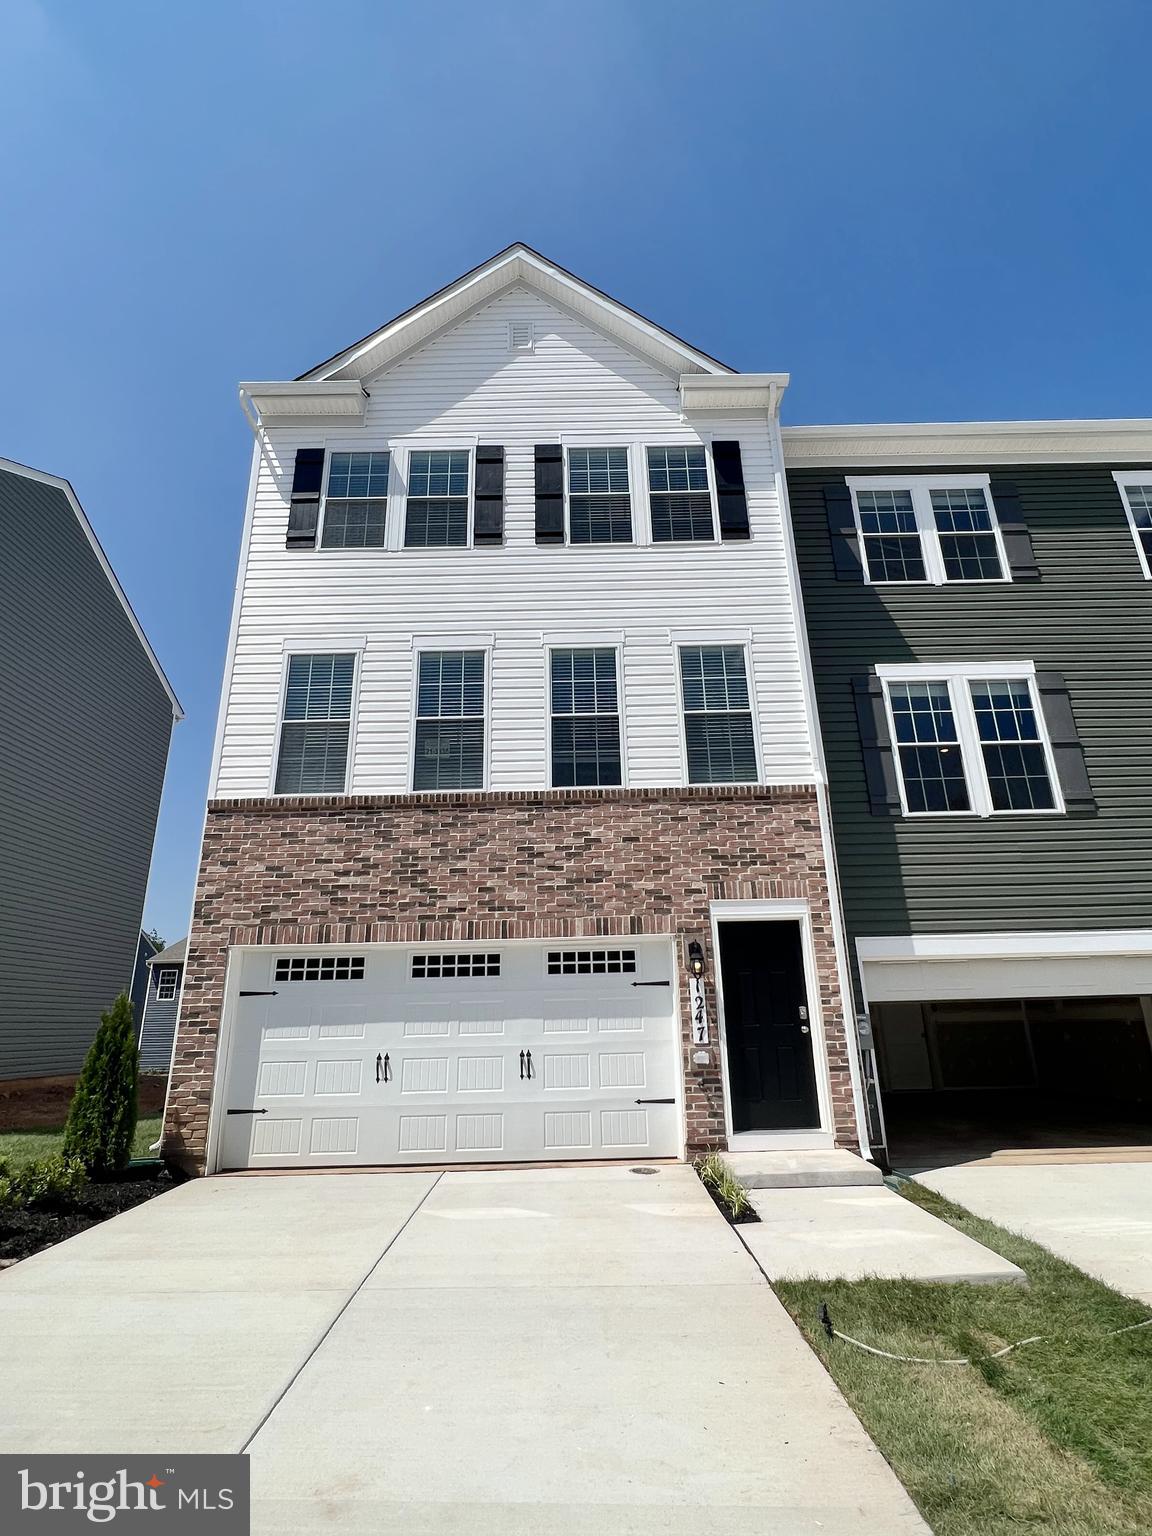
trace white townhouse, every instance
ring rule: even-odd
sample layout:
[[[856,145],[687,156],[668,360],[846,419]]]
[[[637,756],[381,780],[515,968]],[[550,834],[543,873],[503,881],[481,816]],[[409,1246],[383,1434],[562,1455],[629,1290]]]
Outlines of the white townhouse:
[[[786,374],[738,374],[522,245],[515,245],[297,379],[241,386],[255,441],[235,608],[165,1134],[165,1151],[191,1169],[672,1156],[708,1147],[860,1145],[860,1108],[829,885],[819,754],[788,518],[778,415]]]

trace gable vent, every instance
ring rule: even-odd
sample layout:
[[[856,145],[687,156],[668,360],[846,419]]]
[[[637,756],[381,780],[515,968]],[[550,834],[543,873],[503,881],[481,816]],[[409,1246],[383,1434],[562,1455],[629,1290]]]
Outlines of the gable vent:
[[[534,347],[534,323],[529,320],[511,320],[508,324],[508,343],[510,351],[532,351]]]

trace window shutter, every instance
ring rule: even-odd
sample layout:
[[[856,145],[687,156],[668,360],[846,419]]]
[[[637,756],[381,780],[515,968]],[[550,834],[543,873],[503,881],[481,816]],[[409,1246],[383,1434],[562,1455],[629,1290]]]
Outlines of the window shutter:
[[[902,814],[896,758],[888,727],[882,681],[874,675],[852,678],[852,684],[871,812],[878,816],[894,817]]]
[[[1040,572],[1036,562],[1030,533],[1023,518],[1018,489],[1015,483],[1002,480],[990,480],[990,490],[1009,568],[1014,580],[1040,580]]]
[[[296,449],[293,481],[286,539],[286,548],[315,548],[317,535],[320,499],[322,489],[325,449]]]
[[[846,482],[827,483],[823,488],[836,579],[863,582],[864,574],[859,537],[856,525],[851,494]]]
[[[1069,696],[1063,675],[1053,672],[1038,672],[1035,681],[1067,813],[1071,815],[1090,815],[1096,813],[1097,805],[1088,776],[1083,750],[1076,727]]]
[[[498,544],[503,542],[504,496],[504,449],[500,446],[478,446],[476,452],[474,521],[473,534],[475,544]]]
[[[560,444],[535,446],[535,537],[537,543],[562,543],[564,538],[563,450]]]
[[[714,441],[713,446],[713,460],[718,497],[721,540],[748,540],[750,533],[740,445],[738,441]]]

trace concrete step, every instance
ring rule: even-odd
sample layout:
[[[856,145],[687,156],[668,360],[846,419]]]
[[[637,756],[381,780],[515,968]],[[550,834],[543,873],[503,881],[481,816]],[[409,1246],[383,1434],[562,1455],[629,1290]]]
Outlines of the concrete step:
[[[905,1279],[943,1283],[1027,1283],[1025,1274],[1015,1265],[886,1187],[879,1188],[759,1189],[750,1196],[761,1221],[737,1227],[738,1234],[770,1279]]]
[[[811,1151],[780,1151],[724,1152],[723,1158],[743,1186],[749,1189],[825,1188],[883,1184],[883,1175],[876,1165],[844,1149],[828,1148]]]

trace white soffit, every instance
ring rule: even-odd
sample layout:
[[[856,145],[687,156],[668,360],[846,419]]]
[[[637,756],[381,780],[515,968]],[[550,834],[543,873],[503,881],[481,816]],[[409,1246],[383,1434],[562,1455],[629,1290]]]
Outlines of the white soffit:
[[[1152,461],[1152,419],[1125,419],[828,425],[783,427],[782,435],[787,468],[914,464],[1097,462],[1113,464]]]
[[[732,370],[521,244],[512,246],[348,348],[303,375],[301,381],[365,379],[382,371],[514,286],[526,286],[634,352],[642,353],[675,377],[686,371],[726,375]]]
[[[367,396],[357,379],[335,382],[267,381],[241,383],[240,388],[242,400],[245,396],[251,401],[265,426],[318,422],[340,424],[363,425]]]
[[[725,411],[750,413],[764,411],[775,414],[791,377],[786,373],[753,373],[718,375],[688,373],[680,376],[680,390],[683,409],[686,413]]]

